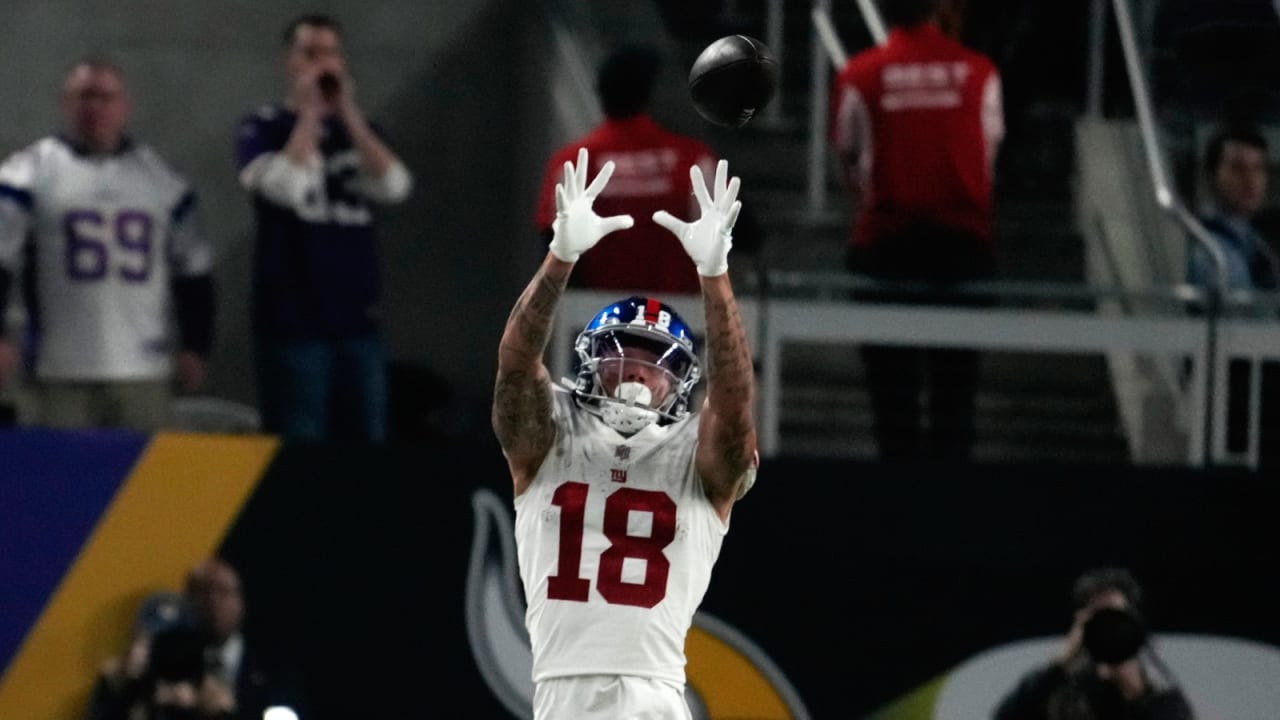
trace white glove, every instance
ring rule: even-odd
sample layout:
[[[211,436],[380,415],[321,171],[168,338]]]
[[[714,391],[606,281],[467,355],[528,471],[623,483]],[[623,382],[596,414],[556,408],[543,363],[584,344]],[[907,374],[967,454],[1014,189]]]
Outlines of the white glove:
[[[585,147],[579,149],[576,167],[568,161],[564,167],[564,181],[556,186],[556,218],[553,222],[553,237],[548,249],[560,260],[571,263],[576,262],[582,253],[596,245],[603,236],[614,231],[632,227],[635,221],[629,214],[602,218],[593,211],[592,206],[595,199],[603,190],[614,170],[613,160],[606,163],[588,188],[586,181],[588,162],[588,153]]]
[[[653,220],[676,235],[702,276],[713,277],[724,274],[728,269],[727,256],[732,246],[732,230],[741,209],[741,203],[737,198],[741,178],[735,177],[728,181],[727,161],[721,159],[717,166],[713,200],[708,191],[701,171],[698,165],[691,166],[690,173],[694,192],[701,210],[701,217],[693,223],[681,221],[665,211],[658,211],[653,214]]]

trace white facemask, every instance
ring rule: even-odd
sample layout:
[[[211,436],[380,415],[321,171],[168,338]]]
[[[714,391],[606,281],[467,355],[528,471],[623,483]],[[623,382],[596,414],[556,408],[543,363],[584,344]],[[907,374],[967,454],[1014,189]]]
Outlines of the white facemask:
[[[652,395],[648,387],[639,382],[625,382],[619,384],[614,393],[615,401],[603,400],[600,404],[600,415],[606,424],[621,433],[628,434],[633,433],[657,421],[659,414],[650,407]]]

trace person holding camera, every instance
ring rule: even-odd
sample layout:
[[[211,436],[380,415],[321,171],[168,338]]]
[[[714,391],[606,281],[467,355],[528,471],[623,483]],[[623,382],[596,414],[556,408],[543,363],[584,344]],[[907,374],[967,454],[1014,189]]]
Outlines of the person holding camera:
[[[339,22],[327,14],[304,14],[285,28],[286,68],[291,84],[285,103],[268,105],[244,118],[237,127],[236,146],[240,185],[251,195],[256,222],[252,319],[260,411],[264,430],[305,442],[338,438],[379,444],[387,438],[388,380],[381,330],[381,283],[374,214],[377,207],[404,202],[412,189],[412,176],[357,103],[353,80],[347,69]]]
[[[141,720],[154,714],[151,709],[157,681],[155,669],[165,665],[165,649],[161,650],[158,661],[153,650],[153,639],[160,635],[191,624],[190,609],[183,595],[170,591],[158,591],[148,595],[139,606],[125,651],[106,659],[100,667],[91,692],[85,720]]]
[[[103,663],[89,701],[85,720],[261,720],[269,707],[288,708],[304,720],[312,716],[300,667],[256,641],[244,630],[245,602],[238,571],[224,559],[214,556],[201,560],[189,570],[182,593],[158,592],[148,597],[139,610],[127,652]]]
[[[998,705],[993,720],[1194,720],[1194,711],[1173,677],[1151,646],[1141,610],[1143,590],[1131,573],[1124,568],[1102,568],[1083,573],[1073,585],[1074,621],[1057,655],[1050,663],[1026,673]]]

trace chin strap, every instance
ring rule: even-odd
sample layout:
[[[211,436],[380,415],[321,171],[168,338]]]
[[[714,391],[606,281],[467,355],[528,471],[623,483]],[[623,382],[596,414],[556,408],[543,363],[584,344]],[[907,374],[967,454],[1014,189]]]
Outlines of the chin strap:
[[[633,433],[657,421],[660,415],[648,406],[652,397],[651,391],[644,384],[635,382],[625,382],[619,384],[614,393],[617,400],[602,399],[600,410],[603,421],[617,431],[624,433]]]

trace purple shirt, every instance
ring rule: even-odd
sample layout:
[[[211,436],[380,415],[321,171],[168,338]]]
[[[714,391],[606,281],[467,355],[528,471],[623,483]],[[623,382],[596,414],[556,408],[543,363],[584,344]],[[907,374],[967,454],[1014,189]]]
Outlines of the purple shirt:
[[[360,162],[347,131],[336,118],[327,118],[320,146],[324,177],[323,188],[308,194],[305,212],[276,203],[257,192],[252,197],[256,223],[255,263],[253,278],[253,326],[255,333],[296,338],[333,339],[365,334],[376,330],[382,317],[380,272],[372,203],[354,188]],[[287,142],[297,117],[292,111],[280,106],[269,106],[242,119],[236,137],[237,161],[240,171],[264,154],[279,152]]]

